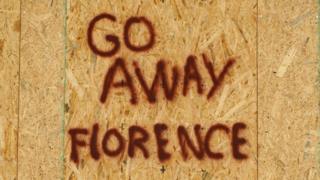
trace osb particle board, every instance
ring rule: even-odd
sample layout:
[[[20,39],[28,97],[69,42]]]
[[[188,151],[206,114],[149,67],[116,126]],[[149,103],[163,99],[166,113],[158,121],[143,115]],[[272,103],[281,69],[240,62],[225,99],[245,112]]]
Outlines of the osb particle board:
[[[319,179],[320,175],[319,166],[319,124],[318,120],[319,116],[319,81],[318,77],[317,34],[317,10],[318,6],[316,1],[265,1],[261,0],[259,3],[259,31],[258,35],[259,39],[258,53],[259,87],[258,91],[259,101],[258,111],[259,119],[259,178],[264,179]]]
[[[13,76],[1,76],[1,80],[11,91],[4,91],[5,106],[11,109],[9,115],[7,108],[0,115],[7,118],[0,126],[9,132],[4,148],[5,156],[11,161],[1,161],[0,175],[2,179],[79,179],[270,179],[319,179],[318,123],[317,54],[316,48],[317,42],[317,4],[312,1],[232,1],[187,1],[183,0],[163,1],[88,1],[21,1],[21,36],[20,105],[18,105],[18,93],[14,93],[17,88],[18,77],[14,76],[18,71],[18,57],[6,56],[5,66],[11,66],[10,70],[5,69],[5,73]],[[183,67],[187,56],[194,53],[198,58],[204,51],[215,62],[215,66],[220,71],[227,58],[233,57],[237,60],[220,89],[210,101],[198,95],[194,83],[187,97],[179,94],[173,102],[167,102],[160,90],[158,103],[149,104],[135,77],[134,79],[138,92],[139,104],[134,106],[130,104],[128,91],[113,91],[104,105],[99,102],[104,76],[116,57],[123,57],[128,63],[129,72],[135,76],[131,60],[137,60],[149,85],[153,79],[156,61],[164,57],[170,67],[176,65]],[[138,149],[134,158],[129,158],[126,152],[120,157],[111,158],[102,154],[98,161],[93,160],[90,156],[88,147],[80,149],[81,164],[77,165],[70,159],[70,137],[67,130],[77,127],[88,128],[91,133],[93,123],[99,123],[99,143],[106,128],[118,127],[126,138],[129,125],[141,125],[149,131],[151,136],[147,146],[150,151],[150,158],[145,160]],[[245,122],[248,128],[242,134],[250,142],[241,149],[250,156],[247,160],[238,162],[232,158],[229,142],[223,134],[219,134],[219,140],[212,141],[225,155],[223,160],[217,161],[206,158],[200,161],[193,156],[186,161],[182,159],[176,135],[177,125],[185,125],[190,133],[195,123],[201,124],[205,130],[214,123],[221,123],[229,126],[238,121]],[[123,25],[129,16],[145,16],[155,24],[156,36],[155,46],[149,52],[135,53],[127,49],[122,40]],[[111,31],[120,37],[121,49],[115,57],[103,58],[96,55],[88,48],[86,32],[91,19],[103,11],[116,15],[117,23],[101,23],[97,32],[97,45],[106,45],[102,36]],[[153,129],[153,125],[158,122],[166,123],[169,127],[167,136],[169,140],[168,151],[172,152],[171,160],[161,164],[157,158]],[[19,13],[18,2],[12,2],[11,6],[4,6],[2,13]],[[12,49],[17,55],[19,43],[17,36],[3,36],[12,40]],[[133,28],[132,40],[138,40],[145,35],[145,31]],[[19,108],[19,136],[17,140],[17,116]],[[205,85],[210,83],[210,77],[204,73]],[[199,62],[200,73],[205,72],[205,67]],[[11,128],[5,127],[8,122],[13,123]],[[8,29],[10,33],[19,34],[13,29]],[[89,141],[89,136],[85,136],[84,140]],[[7,18],[15,18],[10,14]],[[13,5],[15,10],[11,12]]]
[[[59,1],[44,1],[40,2],[36,1],[22,1],[21,8],[21,47],[20,90],[20,108],[19,131],[19,139],[18,176],[19,179],[57,179],[61,177],[60,162],[61,142],[60,138],[61,126],[60,119],[62,110],[63,78],[63,37],[63,2]]]
[[[20,6],[19,1],[14,0],[9,2],[0,2],[0,19],[1,23],[0,42],[0,103],[1,101],[0,108],[0,179],[13,179],[16,177],[17,141],[18,103],[18,83],[19,61],[19,45],[20,23]]]
[[[72,1],[68,3],[68,17],[67,26],[68,50],[67,83],[66,100],[69,108],[66,114],[66,129],[77,128],[88,128],[92,133],[92,125],[97,122],[100,126],[98,140],[98,145],[101,156],[96,162],[90,155],[89,148],[80,148],[80,165],[75,164],[69,157],[71,150],[70,136],[65,135],[66,147],[66,168],[65,175],[66,179],[88,179],[92,177],[104,179],[138,179],[146,176],[152,179],[200,179],[204,177],[218,179],[225,177],[251,179],[257,179],[256,148],[256,100],[256,15],[257,10],[256,2],[250,0],[240,2],[230,1],[100,1],[93,4],[88,1]],[[210,100],[205,99],[205,95],[198,95],[194,83],[187,96],[182,95],[182,83],[179,83],[177,97],[171,102],[167,102],[161,90],[159,91],[158,100],[155,104],[150,104],[147,100],[135,75],[132,62],[136,59],[146,78],[147,84],[152,84],[157,60],[164,58],[168,63],[168,67],[176,65],[183,69],[187,56],[195,53],[200,73],[204,78],[205,94],[209,91],[211,81],[201,60],[201,53],[206,53],[209,58],[213,60],[218,73],[226,63],[228,58],[234,57],[237,61],[226,77],[224,84]],[[232,158],[228,136],[220,135],[218,141],[213,141],[217,150],[225,152],[224,160],[211,160],[207,157],[202,160],[197,160],[194,156],[184,161],[181,156],[181,151],[176,132],[179,125],[185,125],[191,133],[195,124],[199,124],[204,128],[203,133],[212,125],[216,123],[221,123],[230,126],[238,121],[246,123],[248,128],[243,133],[249,143],[242,148],[251,157],[244,161],[238,161]],[[136,53],[125,47],[122,37],[123,29],[126,20],[133,16],[145,16],[153,23],[156,35],[156,42],[153,48],[146,52]],[[121,57],[125,59],[129,73],[134,77],[133,82],[137,90],[138,105],[130,104],[130,94],[125,90],[111,90],[107,100],[103,105],[98,99],[102,90],[105,75],[114,62],[116,57]],[[107,58],[95,55],[88,47],[87,40],[88,24],[94,17],[103,12],[110,13],[116,17],[117,22],[101,21],[94,30],[96,45],[100,47],[106,46],[104,35],[113,33],[120,37],[121,47],[119,52],[113,57]],[[146,160],[137,149],[135,158],[128,157],[128,130],[131,125],[138,125],[147,129],[150,133],[150,139],[146,144],[151,156]],[[125,138],[126,144],[125,151],[116,157],[108,157],[103,154],[101,142],[107,128],[118,128]],[[166,123],[169,127],[166,137],[170,140],[167,147],[172,156],[166,163],[160,163],[158,159],[153,127],[154,123]],[[133,29],[129,39],[138,42],[139,38],[144,39],[148,36],[147,32],[142,28]],[[86,143],[90,141],[89,136],[82,136]],[[116,142],[110,145],[116,147]],[[165,171],[160,171],[164,165]],[[220,97],[225,92],[224,98]]]

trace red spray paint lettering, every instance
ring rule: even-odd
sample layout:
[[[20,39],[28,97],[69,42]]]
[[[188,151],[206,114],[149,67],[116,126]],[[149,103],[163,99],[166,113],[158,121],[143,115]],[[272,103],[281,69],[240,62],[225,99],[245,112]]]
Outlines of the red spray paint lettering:
[[[159,161],[163,162],[170,159],[173,154],[166,147],[171,144],[170,140],[163,137],[166,132],[170,128],[164,123],[156,123],[153,128],[153,136],[146,128],[136,125],[129,126],[127,137],[119,132],[116,128],[107,129],[103,137],[101,143],[101,147],[98,140],[101,135],[98,124],[94,124],[92,130],[85,128],[74,128],[69,130],[69,134],[71,138],[71,150],[70,159],[75,163],[79,163],[81,156],[79,149],[84,148],[90,151],[91,157],[95,160],[101,159],[101,153],[108,157],[115,157],[125,153],[127,147],[127,153],[130,158],[135,158],[139,157],[147,159],[150,157],[150,151],[148,145],[149,141],[156,141],[157,147],[157,153]],[[181,151],[182,158],[186,161],[193,155],[197,159],[201,160],[207,157],[214,160],[219,160],[224,158],[224,153],[215,151],[213,149],[214,145],[210,144],[216,131],[220,131],[226,134],[225,140],[229,142],[232,156],[235,160],[245,160],[249,156],[240,150],[241,146],[245,146],[248,142],[245,138],[240,136],[240,130],[246,130],[246,126],[244,123],[238,122],[232,125],[232,128],[222,124],[214,124],[204,133],[200,125],[196,124],[193,129],[195,136],[195,140],[190,137],[190,132],[182,125],[176,129],[177,137]],[[117,143],[117,147],[112,149],[107,145],[112,136],[116,138]]]
[[[198,94],[201,95],[206,91],[203,80],[203,75],[199,70],[199,59],[201,58],[204,65],[212,81],[212,85],[206,94],[208,101],[214,95],[221,85],[227,74],[235,62],[233,58],[228,59],[221,72],[217,76],[213,65],[209,58],[204,54],[199,58],[191,54],[187,58],[183,69],[176,66],[171,68],[172,74],[171,78],[168,77],[167,69],[171,69],[166,66],[166,61],[160,58],[158,62],[155,66],[156,69],[153,81],[150,85],[146,82],[145,77],[142,72],[137,61],[133,61],[132,65],[134,69],[135,75],[129,73],[128,68],[131,67],[125,59],[121,58],[116,58],[113,64],[107,71],[104,81],[102,92],[100,98],[100,103],[105,103],[110,94],[112,88],[120,88],[127,89],[131,97],[130,100],[131,104],[138,104],[138,98],[136,92],[136,87],[141,87],[149,103],[153,103],[157,102],[157,98],[160,87],[163,89],[165,98],[169,101],[172,101],[180,91],[183,96],[187,96],[189,89],[195,87]],[[142,16],[137,17],[130,17],[125,23],[123,30],[123,37],[125,45],[129,50],[136,52],[142,52],[150,50],[154,46],[156,36],[154,28],[150,20]],[[106,41],[113,44],[113,48],[109,50],[101,50],[104,48],[98,48],[94,41],[93,32],[96,24],[100,21],[104,19],[112,22],[116,22],[116,17],[110,14],[102,13],[91,20],[87,33],[89,47],[94,53],[102,57],[110,57],[115,55],[120,49],[120,41],[118,36],[111,34],[105,36]],[[141,45],[136,45],[130,41],[130,30],[133,24],[139,24],[146,27],[148,31],[149,37],[148,41]],[[120,75],[118,74],[124,74],[123,80],[119,82],[114,82],[115,77]],[[135,77],[138,81],[138,85],[133,83]],[[177,86],[182,83],[182,90]]]

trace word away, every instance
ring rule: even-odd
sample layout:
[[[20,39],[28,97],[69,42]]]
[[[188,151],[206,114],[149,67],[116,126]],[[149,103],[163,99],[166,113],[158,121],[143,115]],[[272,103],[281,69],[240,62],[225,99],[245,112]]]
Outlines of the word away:
[[[150,86],[146,81],[144,76],[139,66],[137,61],[133,61],[134,71],[137,78],[147,98],[150,103],[155,103],[157,100],[157,94],[160,84],[164,90],[164,94],[167,100],[173,100],[178,90],[178,84],[180,84],[181,76],[179,69],[176,65],[172,69],[172,73],[171,84],[169,81],[166,66],[166,62],[160,59],[156,65],[156,72],[153,81]],[[117,58],[114,63],[109,69],[105,77],[104,84],[101,97],[100,98],[101,103],[106,102],[108,96],[112,88],[126,88],[130,93],[131,97],[130,102],[133,104],[137,104],[138,102],[135,83],[134,85],[133,80],[132,74],[129,73],[125,60],[121,58]],[[191,87],[191,82],[196,82],[197,91],[200,95],[204,93],[204,89],[203,80],[201,74],[198,69],[196,61],[196,56],[191,55],[187,57],[186,62],[184,66],[184,70],[182,93],[185,97],[187,95],[188,91]],[[202,53],[202,59],[207,71],[210,76],[212,81],[212,85],[210,89],[207,94],[207,99],[210,99],[219,88],[228,71],[236,61],[233,59],[229,59],[218,76],[214,73],[213,63],[209,61],[206,55]],[[122,74],[123,77],[121,81],[114,82],[115,77]]]
[[[99,125],[94,123],[89,139],[89,143],[82,138],[89,135],[89,130],[85,128],[75,128],[68,130],[71,137],[71,160],[76,163],[79,163],[79,155],[78,148],[89,146],[91,157],[96,160],[100,159],[102,153],[110,157],[114,157],[119,156],[125,152],[127,145],[127,153],[130,158],[134,158],[136,156],[136,152],[138,149],[146,160],[150,155],[150,151],[148,150],[147,145],[150,140],[149,132],[141,126],[133,125],[128,128],[128,140],[115,128],[108,129],[105,133],[102,139],[101,145],[98,143]],[[187,129],[183,126],[179,126],[177,129],[177,136],[181,151],[181,154],[184,160],[187,160],[189,156],[188,151],[191,151],[196,158],[200,160],[204,158],[206,154],[211,159],[219,160],[224,158],[224,153],[215,151],[210,142],[213,138],[214,133],[219,131],[225,134],[229,137],[231,136],[230,144],[233,158],[237,160],[243,160],[248,158],[247,155],[240,151],[240,147],[246,144],[247,140],[239,135],[241,130],[246,129],[246,124],[237,121],[230,129],[228,126],[218,123],[213,125],[209,128],[204,136],[202,136],[202,127],[198,124],[194,125],[195,142],[189,135]],[[164,133],[168,130],[168,125],[161,123],[156,123],[153,128],[154,135],[157,146],[156,146],[159,161],[162,162],[170,159],[172,154],[166,150],[166,147],[169,143],[169,139],[163,137]],[[110,142],[113,138],[116,142],[116,147],[110,147]],[[99,148],[101,146],[103,153]]]

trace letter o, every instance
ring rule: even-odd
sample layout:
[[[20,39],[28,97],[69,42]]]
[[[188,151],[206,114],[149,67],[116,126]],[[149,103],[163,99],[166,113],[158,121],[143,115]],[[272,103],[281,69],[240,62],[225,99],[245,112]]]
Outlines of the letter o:
[[[139,52],[140,51],[145,51],[149,49],[154,45],[155,41],[155,35],[154,30],[152,24],[149,20],[144,17],[130,17],[126,22],[124,28],[124,40],[126,45],[130,50]],[[148,29],[150,36],[149,42],[144,45],[140,46],[135,45],[130,42],[129,34],[130,28],[134,23],[144,23]]]
[[[106,13],[102,13],[94,18],[92,20],[89,24],[88,30],[87,32],[88,44],[92,51],[96,54],[103,57],[109,57],[114,55],[115,54],[116,54],[120,47],[120,43],[118,37],[114,35],[106,35],[105,37],[106,41],[109,41],[113,43],[114,45],[114,46],[111,50],[107,51],[101,50],[97,48],[93,41],[93,37],[92,36],[95,24],[99,21],[103,19],[107,19],[114,22],[116,21],[116,18],[112,15]]]
[[[102,147],[105,154],[111,156],[116,156],[122,152],[120,151],[123,151],[125,146],[124,142],[124,138],[123,137],[117,130],[118,129],[113,128],[113,129],[108,130],[104,136],[102,143]],[[107,147],[107,143],[111,136],[112,135],[113,135],[117,138],[118,142],[119,143],[117,148],[115,150],[111,150]]]

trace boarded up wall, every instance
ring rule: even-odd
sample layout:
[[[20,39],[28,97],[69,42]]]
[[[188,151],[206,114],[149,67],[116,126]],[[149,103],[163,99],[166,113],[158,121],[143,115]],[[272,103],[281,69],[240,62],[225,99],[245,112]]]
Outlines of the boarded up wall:
[[[1,2],[1,16],[3,22],[0,46],[2,59],[0,63],[0,96],[2,104],[0,108],[0,179],[89,179],[293,179],[319,179],[318,117],[317,56],[317,6],[315,1],[233,1],[229,0],[207,1],[111,1],[43,1]],[[200,161],[191,155],[186,161],[182,159],[180,146],[177,137],[177,126],[184,125],[194,140],[193,126],[198,123],[204,128],[200,131],[204,134],[212,124],[219,123],[227,125],[230,129],[235,122],[244,122],[248,127],[240,133],[249,142],[240,149],[250,157],[246,160],[238,161],[233,158],[230,144],[231,134],[215,133],[218,137],[211,141],[213,149],[223,152],[225,156],[222,160],[213,160],[206,157]],[[148,85],[152,83],[159,58],[167,62],[168,73],[175,64],[180,68],[181,80],[178,86],[178,93],[173,101],[167,101],[162,90],[158,91],[158,101],[153,104],[149,103],[135,73],[133,61],[137,62]],[[128,49],[123,40],[123,27],[127,19],[133,16],[144,16],[152,22],[156,33],[155,45],[149,51],[136,53]],[[123,58],[135,85],[138,101],[136,105],[130,104],[130,92],[125,89],[112,89],[105,103],[99,101],[105,76],[117,57]],[[112,57],[102,57],[92,52],[87,43],[87,32],[89,23],[94,17],[103,12],[113,14],[116,18],[116,23],[105,20],[98,23],[94,30],[94,37],[97,47],[112,48],[104,39],[105,34],[113,33],[120,38],[121,49]],[[78,165],[70,160],[71,140],[68,130],[75,128],[88,128],[89,134],[80,138],[89,143],[94,122],[99,124],[98,147],[101,156],[99,160],[91,158],[89,146],[79,148],[80,160]],[[150,134],[150,139],[146,144],[151,156],[146,160],[142,155],[141,151],[137,149],[135,158],[128,158],[128,128],[133,125],[143,126]],[[105,130],[117,127],[125,138],[126,149],[119,157],[109,157],[103,154],[101,143]],[[206,54],[219,74],[229,58],[233,58],[237,61],[227,74],[220,88],[208,102],[206,97],[212,82],[202,59],[202,53]],[[187,95],[182,96],[184,68],[186,59],[190,54],[194,54],[204,85],[204,95],[198,95],[196,83],[192,82]],[[154,123],[165,123],[169,127],[164,136],[170,140],[166,148],[173,155],[167,162],[159,163],[153,127]],[[134,43],[142,43],[148,41],[148,34],[145,28],[136,26],[131,29],[130,38]],[[117,142],[113,141],[109,144],[115,146]]]

